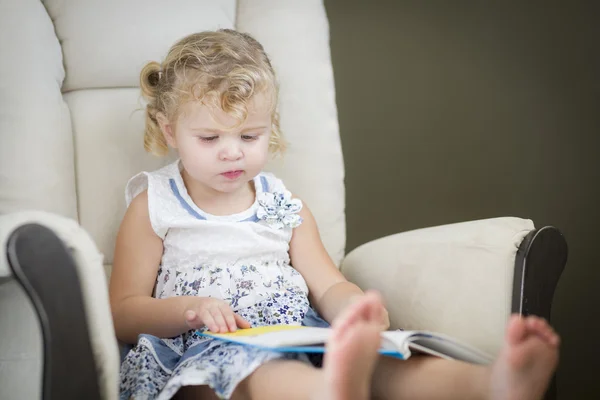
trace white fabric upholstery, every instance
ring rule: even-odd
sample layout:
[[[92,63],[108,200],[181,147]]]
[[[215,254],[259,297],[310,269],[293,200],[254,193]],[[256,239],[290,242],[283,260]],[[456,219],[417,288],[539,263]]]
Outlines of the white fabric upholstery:
[[[120,222],[125,211],[125,185],[129,178],[144,169],[151,170],[158,169],[170,162],[170,158],[159,158],[146,153],[143,148],[143,127],[144,115],[141,111],[135,112],[136,108],[140,108],[139,89],[133,88],[122,88],[118,89],[82,90],[66,93],[65,99],[71,111],[73,128],[75,135],[75,153],[77,168],[77,191],[79,207],[79,222],[91,235],[105,257],[105,262],[112,262],[116,235]]]
[[[0,0],[0,53],[6,62],[0,63],[0,215],[27,209],[45,210],[53,214],[39,212],[10,214],[0,218],[0,243],[4,248],[6,237],[17,225],[34,220],[54,230],[74,251],[86,303],[104,399],[117,399],[118,354],[108,303],[104,264],[109,272],[116,232],[125,208],[124,191],[126,180],[141,170],[156,170],[171,161],[173,157],[162,159],[145,154],[142,145],[143,116],[138,87],[138,74],[145,61],[160,60],[174,40],[194,31],[232,27],[250,33],[262,43],[273,61],[281,86],[280,112],[283,131],[290,143],[287,156],[268,165],[314,212],[326,247],[337,265],[343,260],[345,243],[344,175],[329,47],[328,24],[322,0],[128,0],[18,0]],[[509,218],[437,227],[394,235],[355,249],[345,260],[342,272],[365,288],[374,287],[384,291],[395,327],[435,329],[452,334],[491,352],[496,351],[509,310],[514,256],[521,239],[534,226],[530,221]],[[3,253],[0,258],[0,399],[31,399],[40,394],[41,339],[32,309],[10,276]]]
[[[102,257],[88,234],[73,220],[45,212],[25,211],[0,216],[0,245],[5,249],[7,238],[16,227],[29,223],[38,223],[52,229],[72,251],[85,301],[84,305],[91,337],[92,348],[96,359],[102,397],[108,399],[116,399],[118,392],[119,355],[109,305],[106,280],[102,262]],[[12,281],[9,285],[0,284],[0,367],[0,383],[7,383],[0,385],[0,398],[28,399],[37,397],[25,393],[40,393],[41,367],[41,338],[37,319],[33,315],[33,311],[23,293],[15,287],[16,282]],[[0,278],[10,276],[5,252],[0,252]],[[9,311],[5,307],[16,306]],[[18,300],[21,304],[14,306]],[[6,298],[10,299],[5,303]]]
[[[281,88],[280,109],[282,129],[289,143],[289,149],[284,158],[272,163],[268,168],[284,181],[287,187],[308,205],[316,218],[324,245],[338,266],[345,254],[345,204],[344,169],[337,117],[333,76],[330,54],[328,20],[321,0],[299,0],[291,1],[269,0],[240,0],[238,8],[237,29],[248,32],[263,44],[272,61],[279,78]]]
[[[340,263],[344,254],[345,238],[343,163],[338,129],[332,69],[329,51],[328,24],[322,0],[174,0],[170,2],[155,0],[45,0],[0,1],[0,51],[6,61],[0,66],[0,215],[27,209],[45,210],[54,214],[18,214],[1,219],[5,235],[21,220],[35,220],[55,230],[68,243],[78,249],[76,255],[82,278],[94,348],[102,371],[104,398],[115,398],[116,373],[115,343],[108,311],[104,270],[98,267],[101,258],[86,233],[75,224],[57,216],[77,219],[100,249],[109,272],[117,228],[125,209],[124,188],[128,178],[142,170],[156,170],[174,158],[161,159],[145,154],[142,144],[143,115],[138,86],[138,73],[147,61],[160,61],[175,40],[191,32],[221,28],[233,28],[250,33],[262,42],[276,69],[281,86],[280,112],[283,130],[290,144],[286,158],[272,162],[268,168],[284,179],[289,188],[310,205],[319,225],[325,245],[336,263]],[[2,324],[2,331],[23,339],[19,347],[3,338],[0,356],[9,358],[0,360],[0,398],[34,398],[39,391],[40,355],[40,338],[33,312],[13,282],[5,283],[10,275],[3,261],[0,265],[1,290],[0,295],[6,297],[0,318],[11,318],[11,325]]]
[[[328,25],[322,1],[239,1],[237,21],[235,1],[202,1],[180,0],[167,7],[165,3],[145,1],[105,1],[47,0],[46,6],[63,49],[64,60],[60,56],[60,47],[54,46],[56,62],[62,74],[53,80],[57,102],[71,118],[76,153],[72,153],[71,128],[67,118],[61,126],[69,143],[54,153],[69,160],[63,179],[67,179],[74,191],[73,170],[75,175],[79,221],[92,236],[108,262],[112,262],[115,235],[125,208],[123,190],[127,179],[141,170],[154,170],[166,165],[172,158],[161,159],[145,154],[142,145],[144,117],[138,89],[138,74],[145,62],[161,59],[175,40],[191,32],[209,29],[234,28],[250,33],[263,43],[278,73],[281,84],[280,111],[283,131],[289,142],[289,150],[284,159],[274,161],[268,168],[284,179],[289,188],[309,204],[317,219],[325,245],[337,265],[341,262],[345,248],[344,177],[328,37]],[[57,199],[71,207],[44,208],[73,218],[77,215],[74,209],[75,197],[72,192]],[[26,168],[34,179],[45,171],[56,171],[37,164]],[[22,193],[17,200],[28,197],[27,189],[39,185],[20,186]],[[22,152],[7,154],[5,160],[12,162]],[[58,91],[61,83],[65,93],[63,102]],[[320,87],[320,96],[314,96],[314,87]],[[21,180],[10,177],[19,186]],[[62,69],[62,62],[66,68],[66,78]],[[77,167],[73,169],[73,156]]]
[[[77,196],[80,223],[92,236],[108,262],[112,262],[116,233],[125,209],[124,192],[125,184],[130,177],[141,170],[154,170],[167,164],[170,160],[149,156],[143,149],[143,129],[144,117],[138,86],[139,72],[145,63],[152,60],[161,61],[171,45],[179,38],[196,31],[234,27],[235,15],[235,0],[180,0],[168,3],[139,0],[125,2],[116,0],[106,1],[48,0],[46,4],[50,16],[54,22],[57,36],[63,45],[64,63],[68,72],[63,85],[64,98],[71,112],[75,149]]]
[[[3,282],[0,277],[0,399],[6,400],[39,399],[41,395],[42,361],[42,336],[37,316],[29,299],[18,283],[13,280]]]
[[[494,355],[500,350],[507,320],[511,310],[512,288],[515,256],[521,241],[534,227],[533,222],[526,219],[506,217],[453,224],[410,231],[381,238],[356,248],[343,260],[342,271],[346,277],[363,288],[377,288],[383,292],[393,328],[414,329],[423,329],[445,333],[463,340]]]
[[[77,218],[73,155],[73,140],[71,130],[69,110],[63,100],[60,89],[65,73],[63,68],[60,43],[54,33],[54,26],[42,3],[37,0],[26,0],[18,1],[0,0],[0,52],[2,59],[0,66],[0,214],[25,209],[45,210],[73,218]]]
[[[45,0],[44,3],[53,22],[56,35],[61,42],[65,65],[67,72],[62,88],[64,92],[75,90],[95,88],[136,87],[139,81],[139,72],[145,63],[152,60],[160,60],[176,40],[190,33],[200,30],[234,27],[236,0],[176,0],[167,2],[156,0]]]

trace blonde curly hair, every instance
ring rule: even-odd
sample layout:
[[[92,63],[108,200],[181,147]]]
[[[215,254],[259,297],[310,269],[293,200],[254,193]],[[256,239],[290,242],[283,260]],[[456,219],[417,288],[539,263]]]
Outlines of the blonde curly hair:
[[[249,35],[228,29],[222,29],[217,31],[208,31],[192,34],[176,42],[171,48],[162,64],[153,61],[146,64],[140,74],[140,84],[142,95],[147,102],[144,141],[144,148],[149,152],[161,156],[167,154],[168,146],[157,120],[157,113],[163,113],[171,123],[179,117],[182,105],[189,101],[200,101],[208,106],[219,108],[236,119],[238,123],[230,128],[238,127],[246,120],[248,113],[248,106],[254,95],[261,93],[267,95],[272,121],[269,149],[272,153],[282,153],[285,149],[285,144],[281,134],[277,110],[278,88],[275,73],[262,45]]]

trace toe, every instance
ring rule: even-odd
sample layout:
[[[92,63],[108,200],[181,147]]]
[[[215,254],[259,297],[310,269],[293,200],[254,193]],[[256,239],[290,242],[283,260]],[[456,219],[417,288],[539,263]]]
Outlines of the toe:
[[[367,300],[366,311],[365,316],[368,321],[375,323],[379,323],[383,318],[384,307],[382,299],[379,293],[372,291],[366,293]]]
[[[542,338],[543,340],[552,345],[558,345],[558,337],[552,327],[548,323],[545,319],[536,316],[532,316],[527,318],[527,327],[530,332]]]
[[[509,344],[517,344],[525,338],[526,332],[526,323],[524,319],[519,315],[513,315],[509,320],[507,328],[506,339]]]
[[[372,318],[374,304],[376,304],[377,298],[371,293],[367,293],[360,299],[354,303],[348,305],[334,321],[332,327],[334,331],[333,334],[337,339],[347,331],[349,327],[360,321],[370,321]]]

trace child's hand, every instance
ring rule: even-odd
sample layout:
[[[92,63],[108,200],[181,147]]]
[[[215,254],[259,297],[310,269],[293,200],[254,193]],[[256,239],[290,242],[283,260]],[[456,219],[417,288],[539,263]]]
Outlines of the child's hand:
[[[382,315],[382,330],[384,331],[389,329],[390,325],[389,315],[387,310],[384,306],[383,308]]]
[[[240,328],[251,328],[250,323],[240,316],[234,313],[229,304],[222,300],[210,297],[197,297],[198,301],[194,303],[192,307],[185,311],[185,319],[188,326],[193,329],[197,329],[205,326],[214,333],[222,333],[233,332]]]

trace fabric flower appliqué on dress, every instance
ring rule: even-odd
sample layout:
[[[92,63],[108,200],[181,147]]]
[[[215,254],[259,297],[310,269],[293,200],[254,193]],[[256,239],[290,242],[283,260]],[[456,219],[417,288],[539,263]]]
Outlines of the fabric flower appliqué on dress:
[[[292,199],[289,191],[283,192],[263,192],[258,194],[258,198],[259,208],[257,212],[257,216],[259,220],[264,221],[270,226],[276,229],[281,229],[285,227],[296,228],[302,223],[303,219],[297,214],[302,208],[302,202],[298,199]]]

